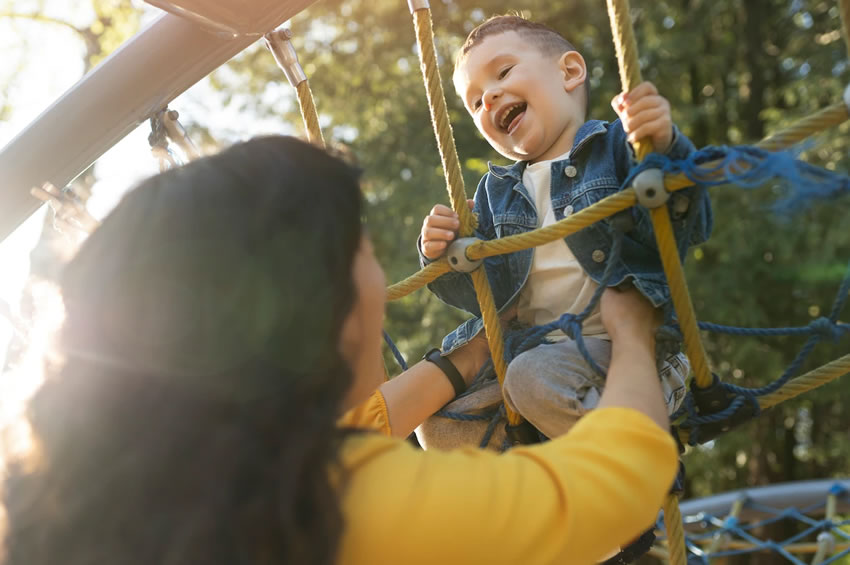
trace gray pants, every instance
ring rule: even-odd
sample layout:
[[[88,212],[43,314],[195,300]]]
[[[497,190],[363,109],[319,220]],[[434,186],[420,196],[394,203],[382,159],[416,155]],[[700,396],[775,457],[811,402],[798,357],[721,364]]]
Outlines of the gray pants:
[[[516,357],[507,368],[504,387],[505,398],[508,405],[548,437],[555,437],[566,433],[581,416],[598,405],[604,384],[604,378],[595,372],[579,351],[575,341],[566,339],[552,344],[543,344]],[[689,369],[687,358],[680,353],[659,361],[658,370],[669,413],[673,413],[680,405],[686,393],[685,382]],[[608,368],[611,354],[611,341],[585,336],[584,342],[590,356],[605,372]]]
[[[504,391],[507,404],[548,437],[555,437],[568,431],[581,416],[598,405],[605,379],[595,373],[581,354],[573,340],[566,339],[557,343],[540,345],[516,357],[508,366]],[[450,449],[466,445],[478,445],[487,429],[487,421],[458,421],[435,416],[430,418],[417,429],[417,435],[424,448]],[[689,364],[685,356],[680,353],[659,361],[658,368],[668,410],[672,414],[681,404],[686,392],[685,381],[689,371]],[[477,414],[492,411],[503,400],[497,384],[494,380],[489,385],[460,397],[445,407],[447,411]],[[610,341],[585,336],[584,341],[590,355],[603,370],[607,370],[610,360]],[[499,450],[504,438],[504,426],[499,425],[487,447]]]

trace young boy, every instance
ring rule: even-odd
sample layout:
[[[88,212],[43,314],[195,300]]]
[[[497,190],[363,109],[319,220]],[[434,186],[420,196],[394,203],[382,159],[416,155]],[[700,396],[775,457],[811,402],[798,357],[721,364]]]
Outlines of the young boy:
[[[672,124],[669,104],[649,82],[611,101],[620,120],[610,123],[584,119],[589,96],[586,62],[570,43],[548,27],[514,16],[498,16],[483,23],[470,33],[455,62],[454,84],[477,127],[494,149],[517,163],[506,167],[492,165],[480,182],[474,198],[474,209],[480,221],[475,237],[488,240],[525,232],[556,222],[618,191],[634,160],[628,142],[650,138],[656,151],[681,159],[695,148]],[[510,316],[515,307],[518,321],[530,327],[555,321],[564,313],[578,314],[586,307],[601,278],[611,246],[614,228],[607,220],[543,246],[486,260],[486,270],[501,314]],[[596,406],[604,382],[579,352],[575,342],[558,332],[555,343],[541,345],[516,357],[508,367],[504,390],[508,403],[547,437],[565,433],[585,411]],[[630,281],[657,307],[670,299],[647,211],[636,206],[610,286]],[[428,286],[441,300],[476,315],[445,338],[442,349],[447,354],[479,334],[483,326],[469,276],[451,272]],[[709,199],[702,189],[690,189],[672,194],[669,204],[678,241],[694,246],[708,238],[712,221]],[[456,235],[458,217],[446,206],[436,205],[424,222],[418,247],[422,264],[440,258]],[[683,354],[675,354],[659,360],[659,372],[671,414],[683,399],[688,366]],[[584,321],[582,334],[591,357],[603,370],[607,370],[611,347],[597,309]],[[430,446],[443,444],[437,437],[425,439]]]

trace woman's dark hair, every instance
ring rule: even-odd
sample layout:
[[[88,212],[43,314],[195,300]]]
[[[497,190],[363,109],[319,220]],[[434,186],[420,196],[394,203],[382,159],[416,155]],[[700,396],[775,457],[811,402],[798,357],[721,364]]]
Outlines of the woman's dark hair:
[[[265,137],[236,145],[218,154],[151,178],[126,196],[65,269],[61,285],[67,315],[59,340],[65,363],[51,372],[29,407],[29,417],[39,445],[40,462],[34,467],[11,466],[4,495],[8,518],[6,564],[13,565],[332,564],[343,527],[334,468],[341,437],[335,423],[353,377],[338,352],[339,331],[355,297],[351,268],[361,235],[358,172],[322,150],[290,137]]]

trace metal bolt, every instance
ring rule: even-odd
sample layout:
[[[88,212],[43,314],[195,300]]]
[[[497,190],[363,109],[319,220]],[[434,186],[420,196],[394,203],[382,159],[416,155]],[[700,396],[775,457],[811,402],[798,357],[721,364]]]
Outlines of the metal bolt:
[[[572,178],[576,176],[577,174],[577,169],[574,165],[569,165],[564,169],[564,173],[567,177]]]
[[[600,249],[598,249],[593,251],[592,256],[592,260],[598,263],[600,263],[604,261],[606,257],[606,256],[605,252]]]

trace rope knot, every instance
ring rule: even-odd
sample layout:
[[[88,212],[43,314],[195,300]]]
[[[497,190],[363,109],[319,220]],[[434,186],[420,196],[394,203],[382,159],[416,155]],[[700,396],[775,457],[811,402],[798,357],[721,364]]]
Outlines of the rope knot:
[[[822,339],[830,339],[833,343],[838,343],[844,334],[848,332],[848,328],[843,327],[835,322],[826,317],[819,317],[810,323],[808,327],[812,330],[812,333],[818,336]]]
[[[558,328],[568,336],[574,340],[579,339],[575,336],[580,336],[582,332],[582,319],[577,315],[569,313],[565,313],[556,322]]]

